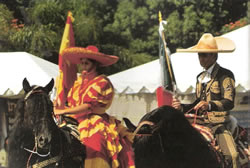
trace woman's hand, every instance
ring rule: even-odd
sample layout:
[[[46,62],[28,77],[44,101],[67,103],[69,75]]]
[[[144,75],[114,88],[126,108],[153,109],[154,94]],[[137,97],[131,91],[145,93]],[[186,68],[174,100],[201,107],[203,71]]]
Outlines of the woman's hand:
[[[68,107],[66,106],[62,107],[58,107],[54,106],[54,114],[56,115],[71,114],[77,114],[89,111],[91,106],[90,104],[85,103],[83,104],[78,106],[72,107]]]
[[[63,115],[65,113],[65,109],[63,108],[54,107],[54,114],[57,115]]]

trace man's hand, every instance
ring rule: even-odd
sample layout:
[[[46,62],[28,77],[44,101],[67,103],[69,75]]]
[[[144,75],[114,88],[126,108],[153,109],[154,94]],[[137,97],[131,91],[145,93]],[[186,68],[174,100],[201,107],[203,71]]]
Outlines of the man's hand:
[[[209,103],[205,101],[201,101],[194,107],[194,111],[195,110],[208,111],[209,109]]]
[[[172,103],[172,107],[173,107],[178,110],[181,110],[181,105],[180,101],[176,98],[175,97],[174,95],[173,98]]]

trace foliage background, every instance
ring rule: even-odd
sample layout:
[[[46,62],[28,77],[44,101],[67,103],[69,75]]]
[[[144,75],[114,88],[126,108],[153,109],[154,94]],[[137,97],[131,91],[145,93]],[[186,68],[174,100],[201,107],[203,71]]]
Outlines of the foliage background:
[[[204,32],[209,32],[217,36],[243,26],[249,24],[250,8],[250,2],[247,0],[213,0],[209,1],[205,0],[106,0],[73,0],[71,1],[65,0],[0,0],[0,52],[17,51],[25,51],[55,63],[58,63],[58,53],[68,11],[72,12],[75,19],[73,26],[75,34],[76,46],[96,45],[100,51],[105,53],[120,56],[119,62],[105,70],[105,74],[112,74],[150,61],[158,58],[158,45],[159,41],[158,30],[158,11],[162,12],[163,19],[169,21],[165,28],[165,34],[168,46],[173,54],[177,48],[184,47],[188,47],[195,44]]]

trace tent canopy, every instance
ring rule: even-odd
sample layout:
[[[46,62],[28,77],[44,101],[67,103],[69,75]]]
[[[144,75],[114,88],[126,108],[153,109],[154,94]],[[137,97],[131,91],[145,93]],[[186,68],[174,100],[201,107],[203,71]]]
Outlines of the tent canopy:
[[[22,89],[22,82],[24,78],[28,78],[27,79],[31,85],[38,85],[45,86],[53,77],[55,80],[59,72],[58,67],[57,65],[50,62],[42,59],[26,52],[0,52],[0,75],[1,79],[0,90],[0,95],[3,95],[8,89],[9,93],[11,90],[14,94],[18,94]]]
[[[236,82],[236,86],[240,87],[242,91],[250,90],[250,78],[249,74],[250,70],[249,48],[250,30],[250,26],[248,25],[223,35],[222,36],[233,40],[236,46],[236,50],[232,53],[219,53],[217,62],[223,67],[230,69],[234,73]],[[118,93],[123,93],[130,94],[150,92],[151,93],[155,92],[157,88],[161,85],[160,64],[158,58],[157,60],[135,67],[113,75],[109,76],[115,88]],[[177,88],[182,92],[190,92],[190,88],[195,88],[196,76],[203,70],[199,62],[197,53],[173,53],[171,57],[172,64],[177,84]]]

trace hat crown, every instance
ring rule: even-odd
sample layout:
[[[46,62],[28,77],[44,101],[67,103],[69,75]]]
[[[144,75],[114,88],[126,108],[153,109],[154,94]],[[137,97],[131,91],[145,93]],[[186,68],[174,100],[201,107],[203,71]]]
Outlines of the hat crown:
[[[85,48],[94,52],[99,52],[98,48],[96,46],[90,45]]]
[[[80,59],[83,58],[91,59],[96,61],[100,63],[100,66],[108,66],[113,64],[117,62],[119,58],[119,57],[111,55],[109,55],[99,52],[98,48],[95,46],[87,46],[86,48],[80,47],[69,47],[63,50],[62,54],[61,55],[64,59],[71,63],[75,64],[79,64],[81,63]]]
[[[218,48],[215,38],[211,35],[213,34],[208,33],[204,33],[206,34],[203,34],[198,43],[195,47],[195,49],[218,49]]]
[[[235,45],[233,41],[227,38],[223,37],[213,37],[213,35],[209,33],[204,33],[198,42],[197,45],[192,46],[192,47],[185,49],[177,49],[177,52],[190,52],[207,53],[211,53],[228,52],[233,52],[235,49]]]

